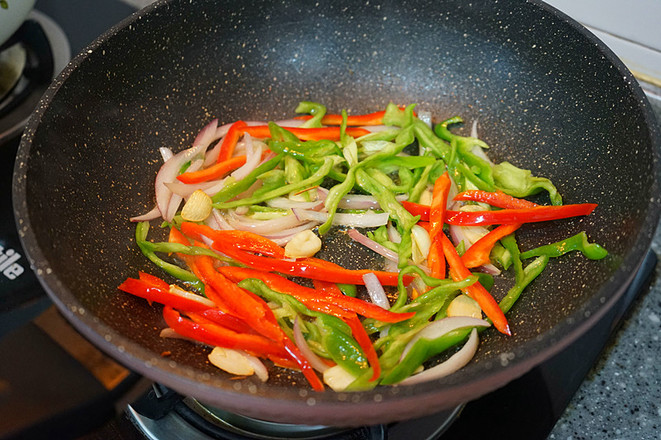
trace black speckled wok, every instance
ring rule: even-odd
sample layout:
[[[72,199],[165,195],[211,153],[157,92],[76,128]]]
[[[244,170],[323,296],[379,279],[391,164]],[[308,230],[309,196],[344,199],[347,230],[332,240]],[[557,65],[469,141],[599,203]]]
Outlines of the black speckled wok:
[[[59,308],[84,335],[123,364],[152,379],[224,409],[275,421],[345,425],[383,422],[435,412],[472,399],[507,383],[571,343],[616,302],[644,257],[658,220],[659,133],[647,102],[635,80],[609,50],[575,23],[538,1],[431,1],[235,2],[201,0],[160,2],[106,33],[73,61],[51,86],[29,124],[18,154],[14,188],[17,223],[36,273]],[[583,230],[610,251],[609,258],[595,263],[575,254],[555,261],[529,288],[509,316],[513,337],[486,332],[475,361],[458,373],[438,381],[410,387],[385,387],[362,393],[313,393],[297,374],[264,384],[255,380],[235,381],[206,363],[205,350],[182,341],[161,340],[158,332],[164,325],[159,309],[117,290],[116,285],[142,268],[154,271],[133,243],[134,227],[127,218],[153,207],[153,180],[160,161],[158,147],[185,148],[205,124],[217,116],[222,123],[243,119],[278,119],[290,116],[299,100],[321,101],[332,111],[368,112],[382,109],[390,100],[400,104],[415,103],[432,111],[437,121],[459,114],[468,121],[479,119],[480,134],[492,147],[490,154],[495,161],[507,160],[554,180],[567,203],[596,202],[600,207],[588,218],[525,227],[518,234],[523,248],[560,239]],[[508,287],[502,281],[497,296]]]

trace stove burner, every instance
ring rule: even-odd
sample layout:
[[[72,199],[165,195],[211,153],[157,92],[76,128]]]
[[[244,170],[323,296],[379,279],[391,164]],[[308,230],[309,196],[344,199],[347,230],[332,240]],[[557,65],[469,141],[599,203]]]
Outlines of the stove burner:
[[[48,38],[38,22],[31,20],[27,20],[3,47],[6,47],[2,52],[3,68],[12,73],[7,84],[1,84],[4,90],[0,104],[0,140],[11,138],[21,131],[25,123],[53,78],[54,70],[53,56]]]
[[[161,385],[155,383],[152,389],[127,408],[127,416],[144,437],[153,440],[172,440],[182,438],[197,440],[219,439],[234,440],[252,439],[273,440],[295,439],[306,440],[336,439],[343,440],[357,440],[364,439],[383,440],[387,439],[428,440],[439,438],[456,418],[461,410],[461,406],[450,410],[417,419],[383,425],[356,427],[337,427],[318,425],[303,425],[280,423],[265,421],[207,406],[190,397],[183,397]]]

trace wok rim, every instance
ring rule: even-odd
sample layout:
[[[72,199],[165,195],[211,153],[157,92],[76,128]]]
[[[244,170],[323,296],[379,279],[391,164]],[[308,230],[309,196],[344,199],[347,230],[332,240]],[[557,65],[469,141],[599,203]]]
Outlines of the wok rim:
[[[661,202],[659,194],[661,151],[661,136],[656,118],[646,97],[633,75],[605,44],[572,18],[540,0],[524,1],[549,12],[568,24],[593,44],[620,73],[637,102],[646,123],[654,151],[653,178],[653,198],[649,201],[646,214],[630,252],[607,282],[579,308],[564,318],[558,325],[534,340],[550,342],[545,348],[540,348],[534,355],[516,359],[506,366],[496,365],[485,377],[468,382],[434,387],[433,381],[408,387],[403,391],[400,387],[382,388],[357,393],[361,398],[357,402],[352,398],[356,393],[323,393],[337,397],[317,403],[317,394],[303,390],[283,396],[267,419],[278,422],[319,423],[317,404],[322,404],[335,411],[326,411],[326,417],[322,423],[341,426],[363,425],[367,415],[356,409],[366,405],[373,413],[368,417],[384,421],[404,420],[421,414],[419,406],[431,407],[438,402],[439,394],[446,398],[443,408],[461,404],[494,390],[522,375],[570,345],[607,313],[621,297],[634,278],[649,248],[659,221]],[[29,120],[19,146],[13,178],[13,206],[20,239],[31,267],[44,289],[67,320],[96,346],[130,369],[183,394],[188,394],[210,404],[225,403],[240,394],[242,403],[229,409],[250,416],[263,416],[264,396],[240,389],[223,389],[213,386],[213,380],[200,380],[192,367],[173,365],[156,353],[127,338],[87,311],[50,268],[32,230],[26,199],[27,189],[27,172],[33,138],[58,91],[68,78],[95,50],[100,49],[117,33],[157,9],[176,0],[160,0],[126,18],[93,41],[70,62],[49,86]],[[401,411],[402,404],[409,401],[413,410]],[[607,301],[602,301],[606,292],[614,292]]]

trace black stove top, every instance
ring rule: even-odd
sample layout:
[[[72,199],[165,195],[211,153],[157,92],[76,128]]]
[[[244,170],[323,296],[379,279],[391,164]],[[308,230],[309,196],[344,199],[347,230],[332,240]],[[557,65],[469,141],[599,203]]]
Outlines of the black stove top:
[[[649,252],[636,278],[623,297],[592,329],[564,351],[508,385],[462,407],[412,421],[353,429],[272,425],[200,407],[198,403],[139,377],[108,359],[70,328],[54,310],[23,255],[11,206],[11,181],[14,159],[19,142],[19,130],[0,138],[0,352],[4,353],[0,368],[0,439],[18,438],[163,439],[257,438],[428,439],[463,439],[505,433],[512,439],[541,439],[546,438],[628,309],[645,286],[657,263],[655,254]],[[117,0],[76,2],[78,15],[67,14],[71,6],[56,0],[36,4],[44,13],[62,26],[74,53],[78,52],[97,35],[133,10]],[[43,68],[26,72],[34,82],[26,96],[40,95],[58,67],[51,53],[43,53],[45,33],[39,21],[29,21],[24,28],[28,30],[29,69],[35,69],[40,62]],[[90,16],[88,26],[80,26],[82,18]],[[35,105],[30,101],[22,101],[14,106]]]

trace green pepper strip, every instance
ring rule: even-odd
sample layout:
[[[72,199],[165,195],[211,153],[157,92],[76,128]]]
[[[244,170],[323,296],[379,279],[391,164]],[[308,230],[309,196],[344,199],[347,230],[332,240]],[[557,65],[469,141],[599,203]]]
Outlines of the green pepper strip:
[[[516,282],[515,286],[510,289],[504,298],[500,301],[499,306],[504,313],[508,312],[517,300],[523,291],[544,269],[548,263],[549,257],[547,256],[540,256],[534,260],[523,269],[523,275],[521,279]]]
[[[412,202],[418,202],[422,194],[426,188],[429,180],[429,176],[433,168],[433,164],[425,167],[422,173],[419,177],[416,183],[413,187],[409,193],[408,200]]]
[[[416,120],[414,127],[415,136],[422,147],[433,154],[437,157],[443,159],[446,163],[450,163],[451,155],[451,147],[443,140],[435,135],[433,131],[423,122],[419,120]]]
[[[447,162],[478,188],[487,191],[494,191],[494,181],[493,170],[491,164],[471,152],[472,146],[477,145],[483,148],[488,148],[488,145],[476,138],[468,137],[464,137],[451,133],[447,126],[464,121],[459,117],[454,117],[436,125],[434,129],[435,134],[440,138],[450,142],[453,146],[453,152],[456,163]],[[477,173],[472,170],[477,168]],[[463,162],[459,162],[459,157]]]
[[[333,158],[326,158],[323,165],[313,174],[310,177],[299,182],[283,186],[272,190],[258,196],[254,196],[232,201],[214,203],[213,206],[219,209],[224,209],[247,205],[251,205],[255,204],[296,191],[307,189],[319,185],[323,179],[330,171],[335,162]]]
[[[589,243],[587,235],[584,231],[573,236],[561,241],[551,244],[546,245],[521,253],[521,258],[525,259],[537,256],[559,257],[571,251],[577,250],[582,252],[585,257],[595,260],[601,259],[607,256],[609,252],[597,243]]]
[[[145,221],[137,224],[135,238],[136,238],[136,242],[142,253],[151,261],[167,273],[176,278],[188,283],[198,291],[203,292],[204,290],[204,284],[191,272],[182,268],[177,265],[167,262],[163,260],[155,254],[154,243],[147,241],[147,237],[149,229],[149,222]]]
[[[275,168],[282,160],[284,156],[283,154],[279,154],[279,155],[265,162],[257,167],[250,173],[242,179],[228,184],[212,197],[212,201],[215,203],[220,203],[232,199],[248,189],[254,184],[260,175]]]
[[[398,132],[396,142],[379,152],[367,157],[366,159],[350,167],[343,182],[334,186],[330,189],[325,201],[325,206],[328,213],[328,218],[319,228],[319,233],[323,236],[331,227],[335,213],[342,197],[349,193],[356,183],[356,173],[364,167],[370,165],[379,163],[381,160],[389,158],[399,153],[413,141],[411,129],[403,129]],[[394,202],[398,204],[393,195],[389,191],[385,191],[391,195]],[[375,191],[384,192],[382,185],[381,188],[375,189]],[[410,242],[410,233],[408,235],[408,239]],[[410,226],[408,230],[410,232]]]
[[[419,218],[411,215],[396,199],[394,194],[386,189],[383,185],[371,178],[365,170],[359,169],[356,173],[356,181],[361,188],[374,196],[383,210],[389,213],[390,217],[396,221],[402,238],[399,247],[399,268],[407,267],[412,251],[411,229],[417,222]]]
[[[325,106],[319,103],[306,101],[301,101],[298,105],[295,110],[296,113],[306,113],[311,115],[313,117],[300,126],[303,128],[319,128],[323,126],[321,121],[325,115],[327,110]]]
[[[447,333],[433,340],[423,339],[418,340],[411,348],[404,358],[397,365],[394,369],[381,380],[381,384],[386,385],[390,385],[400,382],[413,374],[417,368],[421,365],[428,359],[460,343],[465,339],[472,329],[472,327],[458,329]]]
[[[358,164],[350,168],[347,173],[344,182],[334,185],[328,192],[325,202],[325,206],[328,213],[328,218],[323,224],[319,226],[318,231],[321,236],[328,232],[332,225],[334,217],[341,199],[352,190],[356,182],[355,175],[356,171],[358,168]]]
[[[386,385],[397,383],[408,377],[421,365],[428,359],[450,348],[463,342],[469,335],[473,327],[458,329],[445,334],[433,340],[421,339],[414,344],[401,362],[398,362],[396,367],[382,379],[381,384]],[[524,290],[545,268],[549,258],[545,255],[536,259],[522,270],[522,277],[500,302],[499,306],[503,312],[509,311]],[[482,331],[487,327],[482,327],[477,330]],[[380,360],[383,369],[385,362]]]
[[[375,166],[382,170],[389,167],[403,167],[409,169],[424,168],[429,167],[435,163],[436,159],[430,156],[392,156],[394,157],[385,158],[380,161]]]
[[[343,321],[337,317],[310,310],[293,296],[277,292],[269,288],[263,281],[255,279],[245,279],[238,283],[239,286],[252,292],[268,301],[289,305],[296,313],[313,318],[321,333],[322,339],[321,343],[333,360],[354,376],[358,376],[369,369],[367,358],[357,342],[351,336],[351,328]]]
[[[355,298],[357,295],[357,290],[356,285],[353,284],[337,283],[337,285],[341,292],[346,296],[353,297]]]

